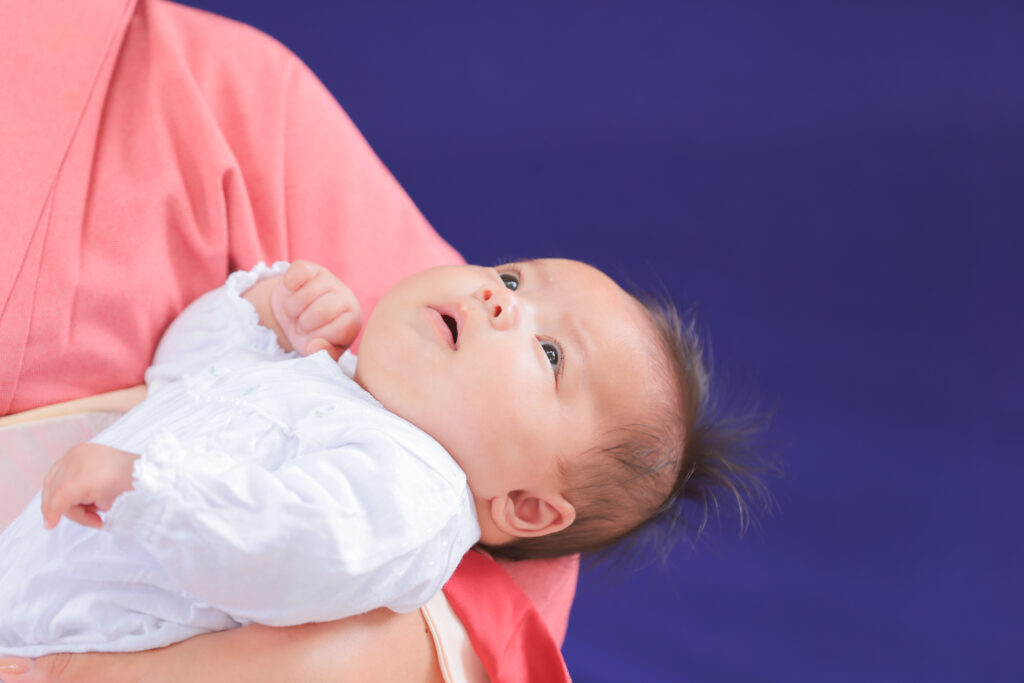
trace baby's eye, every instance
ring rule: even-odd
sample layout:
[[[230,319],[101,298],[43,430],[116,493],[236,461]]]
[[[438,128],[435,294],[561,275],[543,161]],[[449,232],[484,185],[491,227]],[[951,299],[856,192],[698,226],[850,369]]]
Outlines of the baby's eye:
[[[510,290],[514,291],[518,289],[519,283],[519,279],[517,275],[512,273],[501,273],[500,277],[506,287]]]
[[[552,342],[542,341],[541,345],[550,364],[557,374],[561,364],[562,355],[558,346]]]

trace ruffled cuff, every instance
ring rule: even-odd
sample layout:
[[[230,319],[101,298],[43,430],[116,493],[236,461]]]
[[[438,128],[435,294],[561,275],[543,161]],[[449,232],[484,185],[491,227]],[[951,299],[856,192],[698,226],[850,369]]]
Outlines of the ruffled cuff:
[[[178,470],[182,462],[186,461],[187,454],[172,434],[165,432],[155,437],[144,453],[135,460],[133,472],[133,489],[118,496],[111,508],[103,517],[104,529],[114,534],[132,537],[144,545],[152,541],[151,535],[167,525],[166,514],[176,505],[184,507],[181,501],[173,500],[181,497],[182,492],[178,484]]]
[[[283,275],[290,266],[290,262],[278,261],[268,267],[262,262],[257,263],[251,270],[234,272],[228,278],[224,286],[224,291],[229,301],[230,308],[243,329],[249,328],[254,330],[249,346],[255,350],[268,353],[294,355],[294,352],[287,352],[279,345],[276,333],[272,330],[259,324],[259,315],[252,303],[243,297],[244,293],[260,281],[270,278]]]

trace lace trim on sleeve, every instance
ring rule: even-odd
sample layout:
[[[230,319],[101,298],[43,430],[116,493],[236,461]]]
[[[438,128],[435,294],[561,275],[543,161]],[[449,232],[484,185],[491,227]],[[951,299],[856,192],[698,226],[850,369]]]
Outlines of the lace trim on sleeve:
[[[289,355],[294,355],[294,352],[287,352],[279,346],[275,331],[259,324],[259,316],[253,304],[242,296],[246,291],[259,282],[269,278],[283,275],[289,266],[289,262],[279,261],[269,266],[260,261],[249,271],[236,271],[229,276],[224,287],[232,311],[241,328],[247,332],[247,346],[262,352]]]

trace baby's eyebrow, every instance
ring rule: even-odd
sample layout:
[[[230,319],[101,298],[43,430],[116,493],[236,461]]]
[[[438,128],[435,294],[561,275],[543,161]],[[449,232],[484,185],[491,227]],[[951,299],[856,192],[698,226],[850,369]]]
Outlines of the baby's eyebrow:
[[[539,259],[531,258],[505,258],[501,262],[494,266],[495,268],[503,266],[516,265],[528,264],[536,261]]]

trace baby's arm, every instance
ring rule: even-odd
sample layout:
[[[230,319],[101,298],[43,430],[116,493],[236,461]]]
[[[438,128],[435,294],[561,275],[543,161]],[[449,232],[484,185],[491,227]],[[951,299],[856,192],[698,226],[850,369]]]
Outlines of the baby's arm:
[[[350,443],[313,447],[277,469],[269,470],[254,462],[239,461],[218,449],[198,451],[195,443],[185,447],[169,433],[155,439],[134,463],[131,489],[120,494],[102,517],[102,531],[131,539],[150,555],[177,589],[240,620],[280,626],[331,620],[383,606],[408,612],[434,596],[478,535],[468,488],[454,473],[454,464],[439,461],[410,466],[417,455],[370,432]],[[329,440],[338,416],[327,412],[317,433]],[[370,418],[371,428],[383,426]]]
[[[150,393],[154,393],[189,374],[208,371],[210,366],[241,351],[255,352],[267,358],[285,359],[295,351],[305,355],[324,348],[335,358],[352,342],[359,330],[361,319],[359,305],[349,289],[322,267],[306,262],[291,264],[279,262],[269,267],[259,263],[251,270],[234,272],[222,287],[206,293],[190,304],[172,323],[164,334],[145,378]]]
[[[352,291],[338,278],[324,267],[307,261],[295,261],[282,276],[260,281],[242,295],[253,304],[259,316],[260,324],[274,331],[282,349],[306,355],[325,349],[335,360],[353,342],[361,327],[362,317],[360,306]]]

